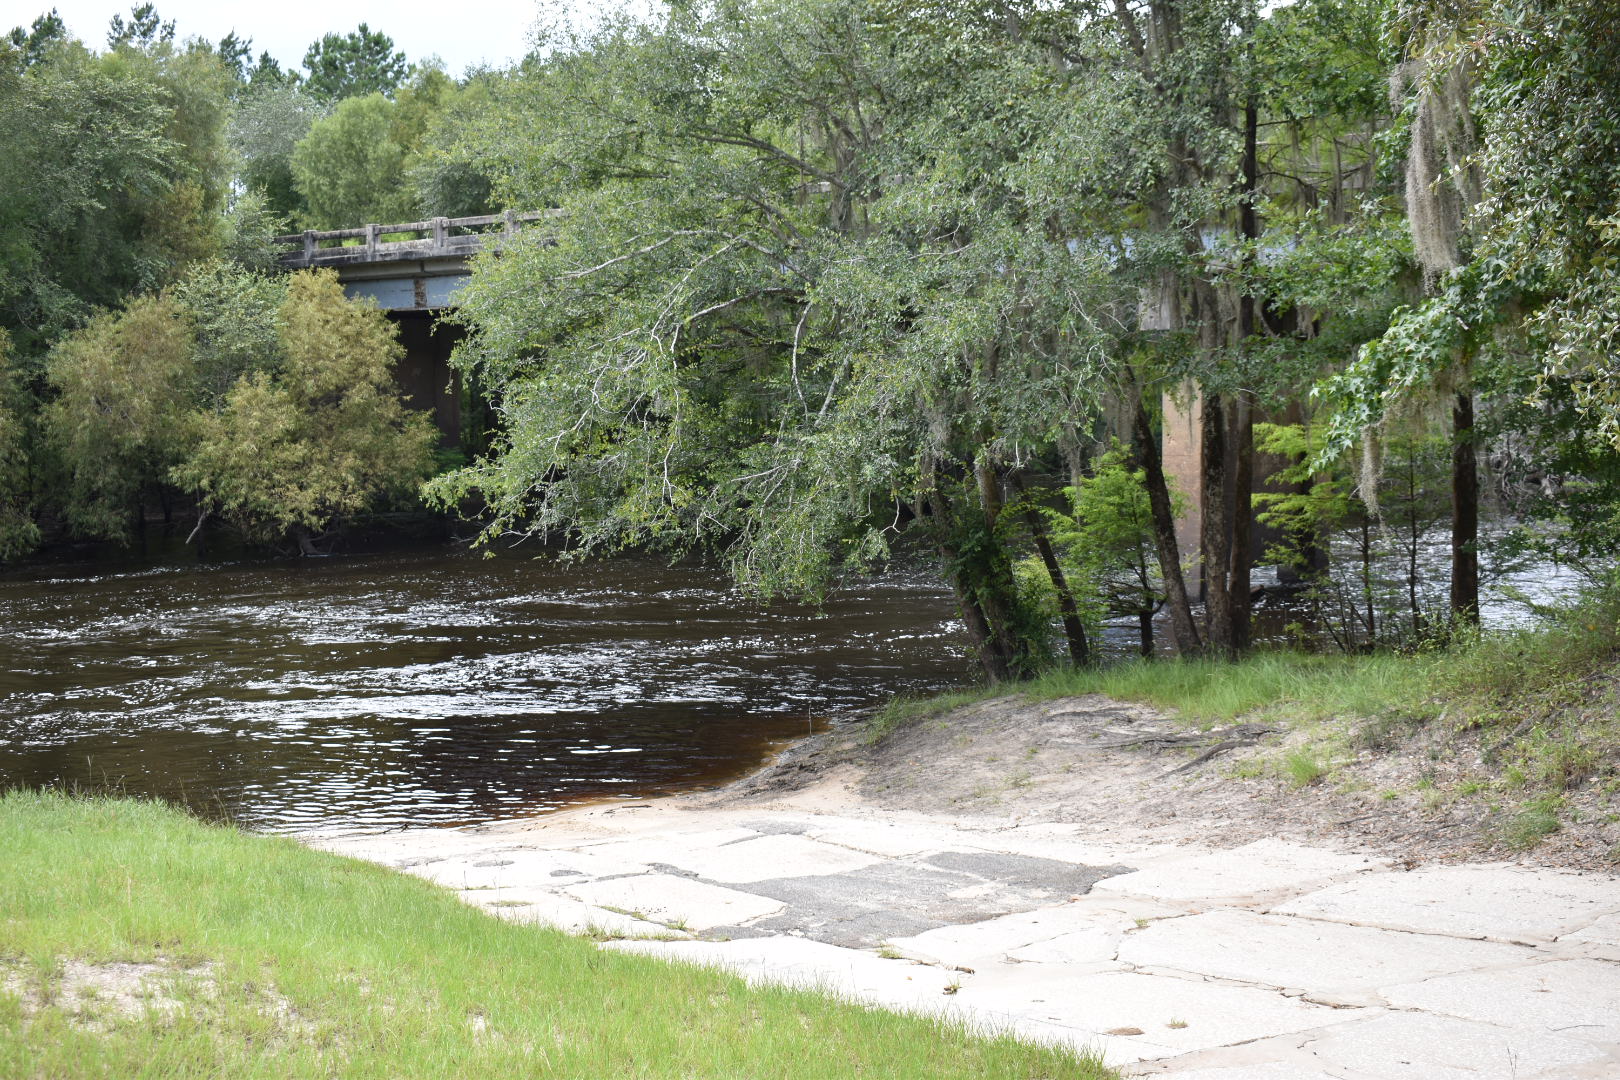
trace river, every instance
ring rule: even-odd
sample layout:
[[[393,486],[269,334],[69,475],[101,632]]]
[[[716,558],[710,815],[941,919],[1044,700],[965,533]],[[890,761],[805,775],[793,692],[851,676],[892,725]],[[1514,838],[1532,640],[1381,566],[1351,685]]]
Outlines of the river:
[[[257,829],[277,831],[487,822],[595,799],[634,799],[721,783],[756,766],[779,746],[832,716],[878,702],[897,691],[938,689],[970,675],[950,599],[928,574],[892,573],[839,592],[821,609],[745,602],[711,569],[629,557],[575,566],[510,552],[491,559],[450,547],[316,560],[155,567],[45,566],[0,580],[0,787],[52,785],[166,798]]]

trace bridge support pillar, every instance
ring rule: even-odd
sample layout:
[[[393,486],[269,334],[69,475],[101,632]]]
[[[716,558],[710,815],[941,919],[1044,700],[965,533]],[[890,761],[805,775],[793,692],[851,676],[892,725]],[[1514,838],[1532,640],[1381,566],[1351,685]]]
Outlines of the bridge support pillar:
[[[399,337],[407,353],[396,372],[396,382],[412,408],[430,411],[438,428],[441,447],[458,447],[463,443],[462,387],[460,375],[449,363],[451,349],[464,334],[462,327],[435,322],[436,311],[395,311],[389,313],[399,326]]]

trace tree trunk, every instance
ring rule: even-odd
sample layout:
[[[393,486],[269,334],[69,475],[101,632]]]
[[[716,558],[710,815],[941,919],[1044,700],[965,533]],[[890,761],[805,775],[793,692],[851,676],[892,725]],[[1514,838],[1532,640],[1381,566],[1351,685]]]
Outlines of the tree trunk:
[[[1154,654],[1154,640],[1153,611],[1142,610],[1138,613],[1139,635],[1139,647],[1141,656],[1146,659],[1151,659]]]
[[[1474,403],[1471,391],[1461,391],[1454,396],[1453,411],[1452,526],[1451,549],[1450,611],[1455,622],[1477,624],[1479,617],[1478,527],[1479,491],[1474,422]]]
[[[1363,513],[1360,530],[1360,557],[1362,598],[1365,605],[1365,617],[1363,621],[1367,636],[1367,647],[1369,651],[1377,644],[1377,626],[1375,610],[1375,593],[1371,565],[1371,522]]]
[[[952,508],[937,490],[930,495],[932,515],[939,539],[938,549],[945,564],[946,574],[956,595],[968,635],[986,678],[993,682],[1010,681],[1024,675],[1023,662],[1027,644],[1019,639],[1016,603],[1016,588],[1009,559],[995,539],[990,507],[977,522],[969,507]],[[991,494],[999,508],[999,491],[986,486],[986,477],[982,471],[975,477],[980,495]]]
[[[1417,593],[1418,575],[1418,560],[1421,547],[1423,524],[1418,510],[1420,485],[1418,479],[1416,462],[1409,464],[1406,475],[1406,503],[1408,508],[1407,565],[1407,587],[1412,637],[1414,641],[1424,629],[1422,612]]]
[[[1013,680],[1012,660],[1001,647],[996,634],[970,587],[953,576],[952,583],[968,638],[985,676],[990,682],[1004,682]],[[948,563],[954,559],[954,551],[942,545],[941,553]]]
[[[1137,466],[1142,469],[1149,499],[1156,551],[1171,621],[1172,635],[1179,654],[1194,655],[1203,652],[1203,643],[1193,617],[1181,566],[1173,513],[1160,448],[1138,392],[1135,410],[1132,437]]]
[[[1232,521],[1228,568],[1228,600],[1230,607],[1232,651],[1241,653],[1249,647],[1252,635],[1253,493],[1254,458],[1253,425],[1254,403],[1249,391],[1240,391],[1233,400],[1234,420],[1231,433],[1234,444]]]
[[[1229,627],[1226,633],[1226,651],[1236,655],[1249,647],[1252,625],[1251,590],[1254,451],[1253,438],[1254,395],[1248,390],[1240,388],[1232,398],[1232,421],[1229,434],[1233,455],[1228,559],[1225,568]],[[1261,234],[1256,204],[1259,192],[1258,159],[1258,104],[1252,96],[1244,104],[1244,152],[1242,162],[1244,193],[1240,206],[1240,230],[1245,239],[1256,241]],[[1257,331],[1257,299],[1246,293],[1239,298],[1237,333],[1241,350]]]
[[[140,552],[144,555],[148,552],[144,497],[144,491],[137,487],[128,511],[129,517],[129,526],[138,543]]]
[[[1231,595],[1228,576],[1231,541],[1227,476],[1227,448],[1226,425],[1228,404],[1223,395],[1205,393],[1200,412],[1200,455],[1201,521],[1200,550],[1205,610],[1205,643],[1211,652],[1226,656],[1233,654]]]
[[[1050,541],[1044,520],[1038,510],[1029,502],[1026,488],[1021,476],[1014,472],[1011,482],[1023,501],[1025,521],[1037,551],[1048,573],[1056,596],[1071,660],[1076,667],[1087,666],[1091,659],[1086,631],[1080,618],[1074,597]]]

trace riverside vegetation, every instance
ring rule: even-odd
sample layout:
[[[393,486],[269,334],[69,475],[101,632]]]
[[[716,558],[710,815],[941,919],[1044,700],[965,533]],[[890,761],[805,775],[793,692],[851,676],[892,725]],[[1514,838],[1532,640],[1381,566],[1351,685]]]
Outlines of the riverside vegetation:
[[[316,39],[296,72],[238,38],[188,39],[145,3],[88,46],[47,13],[0,42],[0,560],[78,541],[138,542],[157,512],[201,541],[223,529],[267,550],[316,552],[377,511],[480,508],[485,539],[532,536],[581,556],[635,550],[716,558],[750,595],[816,597],[907,547],[926,553],[956,597],[974,661],[986,680],[1042,695],[1093,690],[1177,706],[1193,722],[1258,715],[1309,729],[1270,768],[1302,788],[1332,783],[1349,748],[1416,738],[1480,766],[1449,795],[1495,805],[1506,843],[1526,846],[1614,795],[1615,554],[1620,518],[1620,50],[1607,0],[1056,0],[1049,2],[740,0],[610,15],[581,33],[546,32],[520,63],[458,76],[406,58],[369,26]],[[581,1071],[844,1075],[808,1047],[833,1045],[876,1074],[1085,1075],[1093,1066],[877,1015],[595,955],[584,944],[488,923],[417,886],[141,805],[15,795],[7,800],[6,963],[9,1060],[252,1071],[248,1048],[286,1064],[431,1075],[447,1047],[492,1067],[534,1052]],[[387,381],[398,347],[382,314],[345,299],[332,277],[279,275],[269,239],[288,229],[540,207],[554,212],[475,268],[452,319],[467,332],[454,362],[491,419],[474,455],[431,452],[432,434]],[[102,1032],[39,1003],[66,993],[54,971],[63,957],[157,965],[190,1006]],[[1479,628],[1482,592],[1502,558],[1554,559],[1585,577],[1592,597],[1521,633]],[[1262,525],[1303,612],[1291,633],[1317,655],[1254,652],[1254,535]],[[1169,416],[1195,402],[1200,467],[1188,490],[1175,491],[1160,451]],[[532,956],[524,971],[623,980],[596,1002],[518,987],[496,957]],[[1169,644],[1179,660],[1097,668],[1100,624],[1128,618],[1148,654]],[[419,943],[424,925],[463,945],[455,967]],[[1202,513],[1190,551],[1175,536],[1178,503]],[[1443,573],[1421,558],[1433,536],[1444,536]]]
[[[1256,531],[1270,530],[1264,560],[1297,589],[1308,644],[1348,652],[1432,647],[1478,623],[1482,591],[1508,558],[1555,559],[1598,583],[1611,574],[1620,501],[1615,369],[1617,57],[1598,1],[1305,0],[1267,9],[1251,0],[886,7],[860,0],[763,0],[607,16],[585,31],[546,31],[522,63],[455,76],[405,57],[370,27],[319,38],[294,72],[239,39],[185,39],[147,3],[118,21],[98,53],[45,14],[0,44],[0,119],[12,209],[1,223],[0,328],[9,338],[0,412],[0,556],[17,559],[44,542],[139,539],[153,505],[267,546],[309,551],[346,523],[387,508],[479,509],[486,537],[536,537],[583,556],[633,549],[714,558],[752,595],[814,597],[908,548],[926,553],[956,597],[976,664],[993,681],[1094,662],[1100,621],[1132,618],[1147,652],[1163,629],[1180,655],[1240,656],[1253,643]],[[421,423],[375,380],[393,356],[381,328],[345,336],[332,321],[292,328],[305,285],[282,302],[267,239],[279,229],[535,207],[550,212],[474,270],[450,318],[466,330],[454,360],[482,419],[465,448],[427,457]],[[1197,473],[1177,492],[1159,451],[1165,426],[1196,403]],[[1202,528],[1185,550],[1174,526],[1179,506],[1199,511]],[[262,462],[228,452],[250,433],[274,446]],[[75,115],[98,117],[98,139],[76,138]],[[1436,536],[1449,548],[1439,572],[1422,556]],[[333,386],[367,387],[324,415]]]

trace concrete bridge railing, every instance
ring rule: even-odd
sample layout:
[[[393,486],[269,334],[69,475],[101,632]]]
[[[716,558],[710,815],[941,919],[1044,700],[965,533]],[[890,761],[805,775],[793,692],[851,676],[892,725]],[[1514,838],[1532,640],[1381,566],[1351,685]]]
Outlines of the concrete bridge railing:
[[[273,242],[281,249],[280,264],[287,269],[334,268],[410,260],[463,259],[514,234],[520,225],[550,216],[550,212],[507,212],[499,214],[454,218],[438,217],[422,221],[393,224],[368,224],[354,228],[330,230],[312,230],[275,237]],[[381,239],[404,235],[407,239]]]

